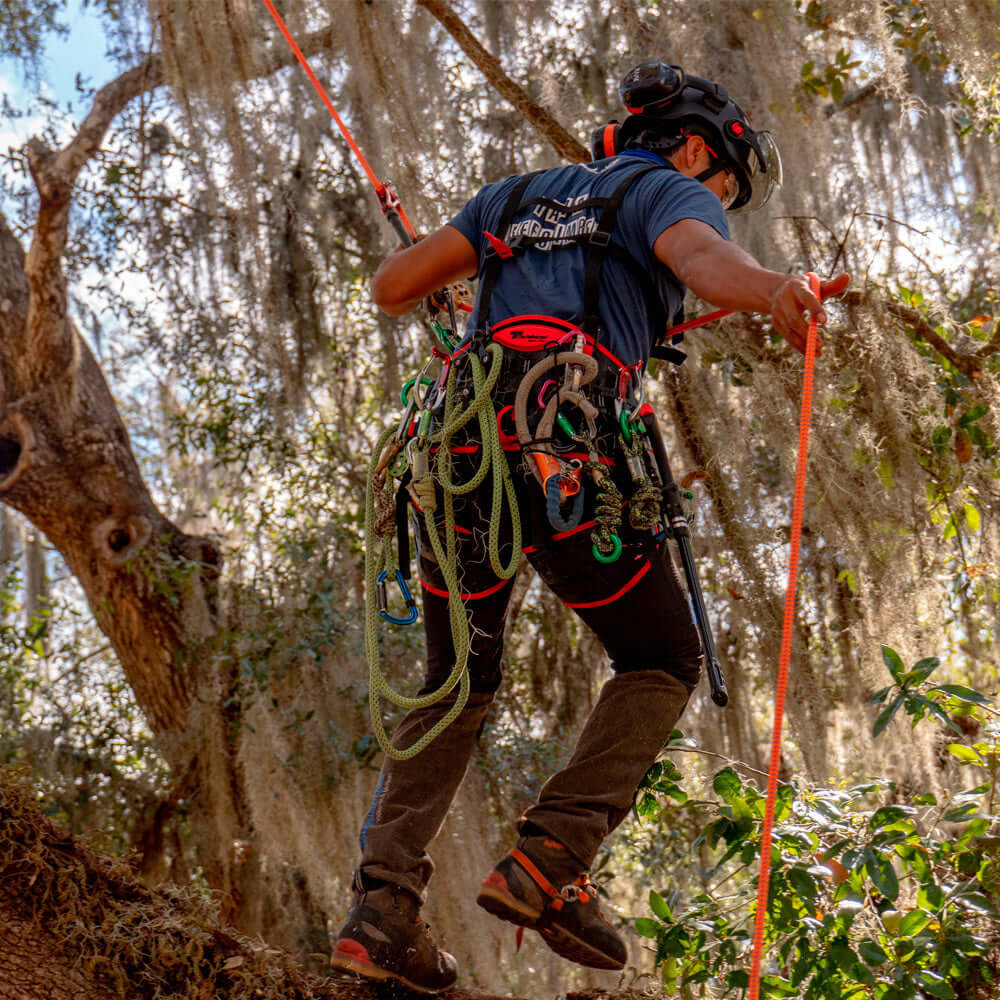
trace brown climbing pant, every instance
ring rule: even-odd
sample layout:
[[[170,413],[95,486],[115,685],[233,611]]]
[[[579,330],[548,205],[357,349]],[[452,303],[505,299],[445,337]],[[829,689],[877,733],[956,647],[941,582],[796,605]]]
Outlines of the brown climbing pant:
[[[521,818],[560,840],[588,868],[604,838],[627,816],[637,785],[670,734],[698,680],[701,659],[700,644],[679,577],[663,540],[647,538],[630,546],[616,565],[604,566],[593,561],[586,530],[550,544],[532,546],[528,556],[542,577],[598,636],[611,657],[615,676],[606,682],[567,765],[544,785],[538,801]],[[473,690],[464,712],[426,749],[410,761],[386,760],[362,833],[360,875],[396,884],[423,899],[434,866],[425,849],[440,828],[469,763],[491,700],[500,683],[504,627],[512,582],[496,587],[496,577],[481,588],[475,574],[491,575],[479,549],[478,562],[467,561],[462,579],[472,641],[468,660]],[[420,566],[428,647],[425,692],[435,690],[450,671],[454,660],[446,593],[426,544],[421,547]],[[393,744],[404,748],[429,729],[453,703],[451,696],[441,704],[408,712],[393,734]],[[579,669],[589,671],[593,665],[581,662]]]

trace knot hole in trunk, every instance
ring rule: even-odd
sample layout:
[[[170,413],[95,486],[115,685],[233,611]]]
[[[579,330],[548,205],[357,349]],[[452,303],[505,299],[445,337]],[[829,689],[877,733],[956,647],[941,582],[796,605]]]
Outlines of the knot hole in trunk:
[[[94,540],[105,561],[113,566],[122,566],[142,549],[150,538],[151,528],[149,521],[143,516],[131,514],[124,516],[112,516],[99,523],[94,530]]]
[[[0,422],[0,492],[8,491],[17,482],[32,463],[32,453],[35,443],[35,436],[31,426],[25,417],[16,411]]]

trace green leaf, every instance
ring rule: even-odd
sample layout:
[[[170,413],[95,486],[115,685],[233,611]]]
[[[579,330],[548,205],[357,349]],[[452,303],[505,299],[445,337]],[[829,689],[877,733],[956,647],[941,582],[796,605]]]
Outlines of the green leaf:
[[[946,811],[942,818],[946,822],[960,823],[969,821],[975,817],[977,813],[977,807],[976,803],[965,802]]]
[[[914,808],[895,805],[879,807],[872,815],[868,824],[869,830],[874,831],[895,823],[917,812]]]
[[[888,961],[889,957],[879,944],[869,938],[865,938],[858,946],[858,951],[862,958],[869,966],[876,967]]]
[[[867,864],[866,868],[873,883],[885,897],[893,901],[898,897],[899,891],[898,879],[892,862],[883,857],[876,859],[874,863]]]
[[[817,894],[817,886],[814,877],[804,869],[798,866],[790,868],[787,872],[788,881],[798,896],[807,903],[815,901]],[[828,874],[828,869],[821,869],[824,875]]]
[[[735,771],[731,768],[725,768],[717,773],[713,780],[713,788],[717,794],[721,796],[726,802],[731,802],[733,798],[739,795],[742,786],[740,780]]]
[[[952,434],[952,429],[947,426],[940,426],[933,431],[932,440],[935,451],[938,455],[943,455],[947,450]]]
[[[832,944],[829,949],[829,954],[841,971],[848,975],[851,975],[857,963],[857,957],[845,939],[839,939]]]
[[[879,736],[889,724],[901,705],[904,703],[905,696],[900,693],[887,708],[882,711],[876,720],[872,730],[873,738]]]
[[[964,413],[958,420],[959,426],[968,427],[987,413],[989,408],[985,405],[977,405]]]
[[[928,994],[934,997],[943,998],[943,1000],[954,1000],[957,995],[945,979],[936,973],[930,970],[922,970],[916,975],[919,981]]]
[[[928,657],[920,660],[908,671],[903,676],[902,683],[909,685],[914,684],[921,684],[925,680],[937,669],[940,664],[940,659],[936,657]]]
[[[932,918],[930,913],[918,908],[909,912],[903,919],[900,925],[899,932],[901,936],[908,937],[912,937],[921,932],[930,922]]]
[[[944,905],[946,897],[943,889],[935,883],[929,883],[920,887],[917,896],[917,903],[920,908],[933,912],[938,910]]]
[[[867,703],[870,705],[882,704],[885,700],[888,694],[893,688],[894,685],[890,685],[876,692],[869,698]]]
[[[653,939],[657,939],[661,926],[657,922],[649,918],[641,917],[635,920],[635,928],[638,934],[644,937]]]
[[[946,522],[942,535],[942,541],[947,541],[956,536],[957,534],[957,522],[954,514],[950,514]]]
[[[890,647],[882,644],[881,649],[883,661],[894,680],[898,683],[900,679],[905,671],[904,665],[898,653]]]
[[[980,512],[975,506],[966,502],[963,506],[966,522],[971,532],[978,532],[980,527]]]
[[[935,691],[940,691],[961,701],[983,705],[990,704],[990,699],[980,693],[962,685],[945,684],[947,685],[938,685],[930,689],[933,693]]]
[[[649,904],[651,909],[657,917],[666,922],[673,923],[674,918],[669,906],[662,896],[653,890],[650,890],[649,897]]]
[[[961,762],[979,765],[984,765],[984,760],[975,749],[961,744],[949,744],[947,748],[950,754]]]

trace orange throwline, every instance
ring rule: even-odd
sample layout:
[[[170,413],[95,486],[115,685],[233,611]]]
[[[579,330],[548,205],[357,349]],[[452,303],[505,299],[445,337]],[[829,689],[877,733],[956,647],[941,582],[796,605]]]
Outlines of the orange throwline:
[[[801,403],[797,466],[792,515],[788,580],[785,598],[783,626],[776,690],[776,697],[761,848],[760,869],[749,982],[748,1000],[758,1000],[760,987],[760,972],[769,890],[772,833],[781,750],[783,718],[794,624],[795,600],[806,474],[810,416],[811,412],[818,325],[815,318],[811,318],[808,327],[805,355],[805,365]],[[820,298],[820,283],[816,274],[808,276],[813,293]]]
[[[271,0],[263,0],[282,34],[294,53],[320,98],[324,103],[374,188],[380,203],[385,207],[390,196],[390,189],[378,179],[337,112],[331,100]],[[413,236],[415,231],[397,200],[392,207],[399,215],[407,231]]]

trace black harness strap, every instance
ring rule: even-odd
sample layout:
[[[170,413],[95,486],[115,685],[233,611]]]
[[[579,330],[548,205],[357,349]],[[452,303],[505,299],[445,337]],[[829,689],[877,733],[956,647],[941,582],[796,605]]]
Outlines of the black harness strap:
[[[489,306],[503,260],[494,246],[490,245],[487,249],[481,266],[479,296],[479,325],[474,335],[474,340],[480,339],[488,328]],[[522,176],[514,186],[506,202],[497,227],[501,241],[505,240],[507,232],[514,217],[521,205],[521,200],[532,179],[543,171],[538,170]]]
[[[581,328],[594,338],[596,348],[600,335],[600,317],[599,312],[600,280],[603,266],[611,245],[611,234],[616,224],[618,213],[628,191],[637,179],[653,170],[662,169],[660,164],[646,163],[629,174],[611,195],[602,213],[596,230],[589,234],[583,288],[583,317]],[[632,260],[624,248],[619,248]],[[647,308],[651,305],[647,296]]]

